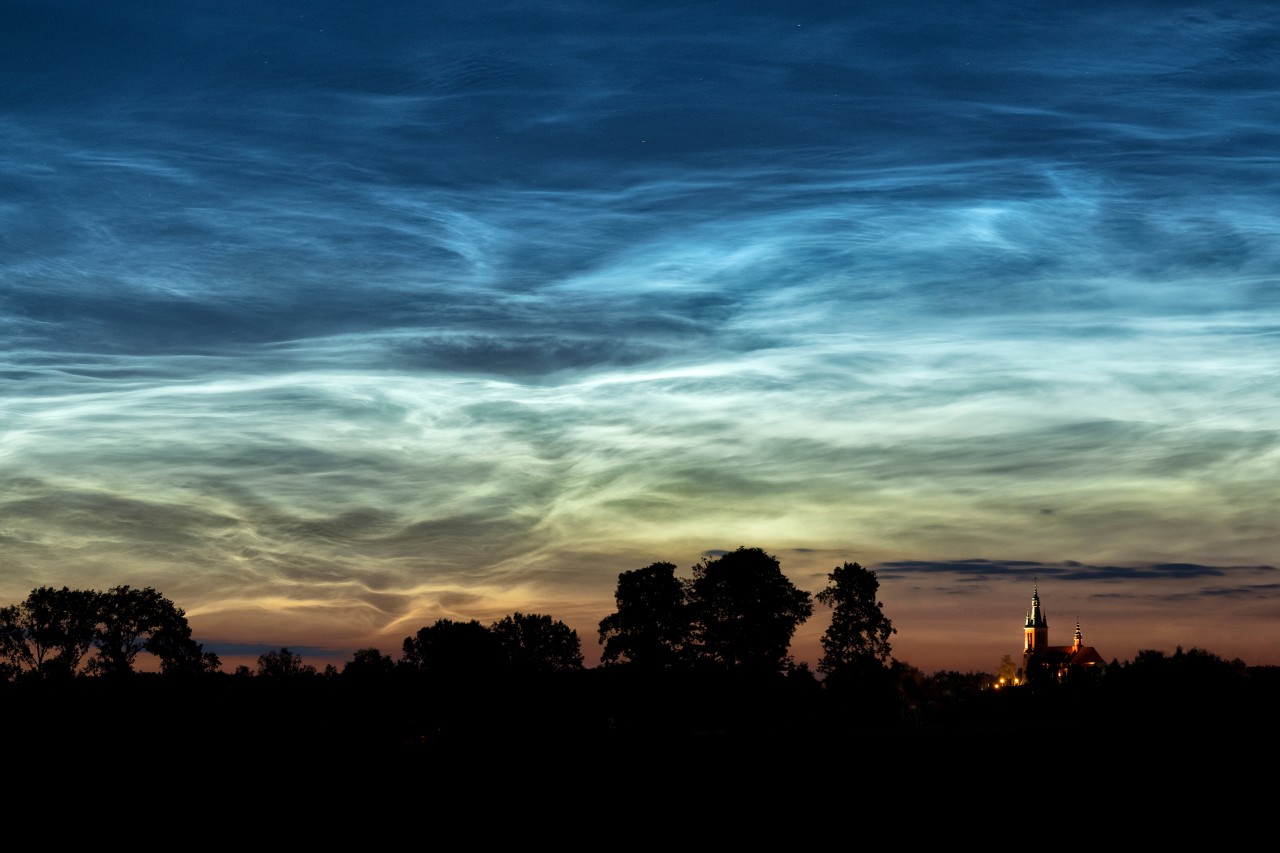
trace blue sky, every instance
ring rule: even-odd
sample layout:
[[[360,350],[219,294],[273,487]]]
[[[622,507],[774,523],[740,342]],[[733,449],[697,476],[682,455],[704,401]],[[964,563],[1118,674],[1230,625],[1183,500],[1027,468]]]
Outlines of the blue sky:
[[[876,568],[897,657],[925,669],[990,670],[1021,649],[1021,621],[1037,581],[1055,642],[1069,642],[1076,619],[1107,660],[1182,644],[1257,663],[1280,663],[1277,501],[1280,254],[1277,162],[1280,12],[1272,3],[705,3],[127,2],[7,2],[0,16],[0,599],[18,601],[37,585],[152,585],[186,609],[198,639],[228,659],[287,644],[317,663],[371,645],[396,654],[403,638],[439,618],[494,620],[515,611],[547,613],[579,630],[589,662],[619,573],[660,560],[691,567],[705,553],[747,545],[774,553],[797,585],[815,592],[846,559]],[[797,636],[796,657],[815,662],[822,609]]]

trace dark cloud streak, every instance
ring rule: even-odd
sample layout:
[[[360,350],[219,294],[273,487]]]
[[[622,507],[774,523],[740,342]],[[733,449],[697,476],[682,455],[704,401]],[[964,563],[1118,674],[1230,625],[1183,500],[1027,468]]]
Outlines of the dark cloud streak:
[[[1062,582],[1137,581],[1155,583],[1241,575],[1270,574],[1277,570],[1271,566],[1212,566],[1184,563],[1172,563],[1124,566],[1112,565],[1086,565],[1076,562],[1047,563],[1032,561],[1006,561],[974,558],[954,561],[890,561],[877,564],[874,569],[888,577],[907,577],[915,575],[955,576],[963,579],[986,580],[1001,577],[1044,578]],[[1227,592],[1206,590],[1204,594],[1234,594]],[[1248,589],[1262,589],[1256,585]]]

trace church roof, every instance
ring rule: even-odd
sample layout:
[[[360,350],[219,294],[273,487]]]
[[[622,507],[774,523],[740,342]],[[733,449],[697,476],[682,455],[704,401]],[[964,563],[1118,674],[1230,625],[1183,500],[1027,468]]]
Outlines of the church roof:
[[[1070,665],[1089,665],[1100,664],[1105,665],[1105,660],[1095,648],[1090,646],[1083,646],[1070,658]]]

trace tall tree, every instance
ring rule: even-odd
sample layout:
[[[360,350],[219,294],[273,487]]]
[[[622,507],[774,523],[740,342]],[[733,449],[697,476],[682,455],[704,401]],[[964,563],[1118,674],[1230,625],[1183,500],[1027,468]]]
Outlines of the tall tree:
[[[600,661],[606,665],[626,662],[638,667],[653,669],[676,666],[684,657],[692,629],[692,612],[688,602],[688,583],[675,576],[676,566],[668,562],[655,562],[646,567],[623,572],[619,576],[615,596],[617,610],[599,622],[599,641],[604,647]]]
[[[584,667],[579,635],[564,623],[545,615],[516,613],[494,623],[491,629],[512,670],[518,673],[531,674],[580,670]]]
[[[690,585],[690,603],[693,614],[693,636],[699,659],[725,669],[759,672],[782,672],[792,665],[789,648],[796,629],[812,615],[813,606],[810,593],[799,589],[783,574],[777,559],[758,548],[740,548],[717,557],[705,557],[693,570],[694,577]]]
[[[828,585],[816,595],[819,602],[832,608],[831,623],[820,640],[824,651],[817,670],[831,678],[839,679],[883,673],[890,660],[891,650],[890,637],[897,631],[882,611],[883,604],[877,599],[879,584],[876,574],[857,563],[846,562],[828,574]]]
[[[92,646],[98,630],[100,593],[92,590],[72,590],[65,586],[60,589],[45,586],[34,589],[22,603],[0,609],[0,655],[18,669],[34,673],[39,677],[69,677],[79,673],[82,660]]]
[[[220,657],[212,652],[205,652],[202,645],[194,640],[183,610],[175,608],[174,619],[165,623],[148,638],[144,649],[159,658],[161,674],[169,675],[196,675],[218,672],[221,667]]]
[[[48,652],[38,642],[33,630],[31,614],[21,603],[0,608],[0,658],[4,663],[6,672],[14,679],[23,673],[33,671],[38,672]]]
[[[184,612],[152,587],[139,589],[125,585],[114,587],[98,597],[99,621],[94,643],[97,648],[97,656],[89,661],[89,670],[96,674],[117,675],[131,673],[138,653],[148,649],[155,635],[167,633],[176,638],[184,632],[190,636]]]
[[[1012,684],[1017,678],[1017,667],[1011,655],[1007,654],[1002,656],[996,675],[999,681],[1006,684]]]
[[[476,620],[462,622],[449,619],[440,619],[432,625],[424,627],[403,642],[401,665],[431,676],[452,678],[473,679],[499,671],[505,666],[505,654],[493,632]]]

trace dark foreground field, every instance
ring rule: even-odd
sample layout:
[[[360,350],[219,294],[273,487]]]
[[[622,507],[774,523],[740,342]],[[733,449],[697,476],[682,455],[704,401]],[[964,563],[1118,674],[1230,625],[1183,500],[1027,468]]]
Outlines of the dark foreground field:
[[[1008,805],[1030,795],[1077,798],[1111,809],[1154,792],[1241,809],[1272,789],[1280,752],[1280,693],[1272,679],[1221,692],[1158,689],[1135,695],[1110,694],[1100,689],[979,693],[931,699],[922,706],[802,686],[613,681],[587,674],[553,682],[435,687],[420,683],[346,684],[331,679],[284,685],[222,676],[178,685],[159,676],[114,683],[90,678],[63,685],[32,684],[0,690],[7,767],[35,789],[49,790],[74,779],[91,790],[106,791],[114,783],[170,800],[188,789],[257,800],[312,798],[325,809],[429,799],[435,809],[484,801],[509,805],[560,801],[613,809],[665,802],[691,808],[704,797],[746,803],[772,797],[776,808],[844,796],[860,802],[916,800],[952,805],[984,799]]]

